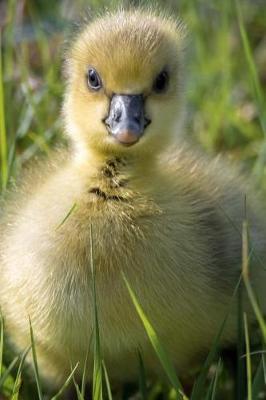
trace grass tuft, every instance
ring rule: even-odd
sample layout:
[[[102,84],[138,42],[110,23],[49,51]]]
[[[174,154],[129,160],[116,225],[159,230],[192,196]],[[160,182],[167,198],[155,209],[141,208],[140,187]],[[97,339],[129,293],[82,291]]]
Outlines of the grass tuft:
[[[38,396],[39,400],[43,400],[43,396],[42,391],[40,378],[39,373],[37,360],[37,356],[35,342],[34,337],[31,320],[29,316],[30,333],[31,345],[31,346],[33,362],[33,366],[35,378],[36,383],[37,387]]]

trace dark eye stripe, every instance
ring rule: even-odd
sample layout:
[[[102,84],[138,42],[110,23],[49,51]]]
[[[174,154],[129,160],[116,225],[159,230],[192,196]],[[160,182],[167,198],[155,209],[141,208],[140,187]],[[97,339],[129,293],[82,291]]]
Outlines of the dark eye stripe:
[[[99,90],[102,86],[101,78],[100,77],[96,70],[93,68],[89,68],[87,75],[87,83],[90,88],[94,90]]]

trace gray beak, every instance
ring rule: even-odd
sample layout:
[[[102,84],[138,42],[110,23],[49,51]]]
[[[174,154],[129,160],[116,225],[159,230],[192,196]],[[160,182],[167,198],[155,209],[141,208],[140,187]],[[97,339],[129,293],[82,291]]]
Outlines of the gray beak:
[[[125,146],[129,146],[135,144],[140,138],[143,134],[146,127],[150,122],[144,115],[144,101],[142,95],[113,95],[110,105],[109,113],[108,117],[104,121],[110,134],[119,142]]]

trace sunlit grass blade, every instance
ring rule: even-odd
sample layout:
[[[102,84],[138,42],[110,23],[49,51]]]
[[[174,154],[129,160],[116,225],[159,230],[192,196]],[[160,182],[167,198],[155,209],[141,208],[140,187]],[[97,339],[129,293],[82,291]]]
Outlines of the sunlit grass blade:
[[[93,400],[102,400],[102,361],[100,345],[100,335],[99,330],[98,315],[96,293],[96,284],[94,264],[93,255],[93,237],[92,226],[90,226],[90,256],[92,279],[92,287],[93,303],[94,335],[94,354],[93,377]]]
[[[147,398],[147,385],[146,374],[143,359],[140,350],[138,351],[139,369],[139,387],[142,400],[146,400]]]
[[[72,377],[73,383],[76,391],[77,399],[78,400],[85,400],[84,396],[82,394],[79,386],[76,381],[75,376],[73,373]],[[72,366],[71,364],[71,368],[72,370]]]
[[[141,320],[144,326],[146,332],[153,347],[158,357],[169,380],[177,392],[179,399],[188,399],[185,395],[181,384],[176,374],[175,368],[170,359],[167,353],[163,347],[155,331],[139,303],[134,292],[133,291],[129,283],[124,274],[123,273],[123,278],[125,282],[127,288],[132,301]]]
[[[260,309],[255,295],[249,280],[249,257],[248,234],[248,225],[247,221],[244,221],[242,231],[242,274],[245,285],[249,299],[253,308],[255,315],[259,324],[262,335],[263,336],[264,344],[266,343],[266,324],[263,317],[262,313]]]
[[[106,387],[107,391],[107,396],[108,400],[112,400],[112,394],[111,387],[109,379],[108,374],[104,361],[102,361],[103,370],[104,374]]]
[[[51,400],[57,400],[61,398],[61,396],[65,391],[69,385],[70,383],[73,379],[73,377],[78,367],[79,363],[77,363],[66,380],[62,387],[58,392],[57,394],[53,396]]]
[[[220,371],[221,373],[221,368],[222,362],[221,364],[221,359],[219,359],[216,368],[215,373],[211,382],[209,386],[209,388],[207,393],[206,400],[215,400],[216,396],[217,388],[217,384]]]
[[[263,354],[262,353],[261,360],[258,366],[253,380],[252,389],[252,398],[255,399],[266,398],[266,377],[264,365],[265,355]]]
[[[247,380],[247,400],[252,400],[252,379],[251,364],[250,345],[247,317],[246,313],[244,313],[244,329],[245,333],[246,351],[246,360]]]
[[[1,186],[2,190],[5,190],[7,185],[8,179],[8,160],[7,139],[6,128],[5,115],[4,92],[3,76],[2,61],[2,42],[1,29],[0,32],[0,158],[1,164],[0,162],[1,170]]]
[[[61,222],[57,225],[56,230],[60,228],[61,226],[62,228],[62,226],[72,214],[76,209],[77,207],[77,203],[74,203],[69,210]]]
[[[17,363],[19,359],[19,356],[16,356],[12,361],[7,368],[3,373],[0,379],[0,389],[2,388],[5,382],[9,376],[11,372]]]
[[[78,385],[74,380],[74,385],[76,390],[77,398],[77,400],[85,400],[84,396],[82,396],[82,394]]]
[[[37,387],[38,396],[39,400],[43,400],[42,390],[41,388],[41,384],[40,380],[38,367],[36,350],[34,337],[31,320],[29,316],[30,333],[31,343],[32,354],[33,362],[33,366],[35,378],[36,383]]]
[[[22,380],[21,382],[22,369],[26,358],[31,348],[31,346],[28,346],[22,354],[20,358],[20,361],[14,384],[12,392],[12,395],[11,400],[19,400],[19,392],[21,384]]]

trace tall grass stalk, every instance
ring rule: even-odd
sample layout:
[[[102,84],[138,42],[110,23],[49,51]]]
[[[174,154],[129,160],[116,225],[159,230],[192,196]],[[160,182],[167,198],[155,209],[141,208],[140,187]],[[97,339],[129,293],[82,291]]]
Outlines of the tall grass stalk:
[[[263,392],[264,394],[264,398],[266,398],[266,373],[265,364],[264,359],[265,361],[265,354],[263,354],[262,353],[260,362],[258,366],[253,380],[252,387],[252,398],[254,399],[258,399],[263,398]]]
[[[28,346],[21,356],[19,365],[15,380],[14,385],[12,391],[11,400],[19,400],[19,393],[22,381],[22,371],[25,361],[26,358],[28,354],[31,349],[31,346]]]
[[[219,360],[216,366],[216,368],[215,373],[209,386],[206,398],[206,400],[215,400],[217,392],[217,385],[219,374],[221,370],[222,363],[220,357]]]
[[[4,372],[3,373],[0,379],[0,389],[2,389],[6,381],[9,377],[11,373],[16,365],[19,359],[19,356],[16,356],[11,362]]]
[[[31,343],[33,366],[34,372],[38,395],[39,400],[43,400],[43,397],[39,372],[37,360],[37,356],[35,342],[32,326],[31,320],[29,316],[30,333]]]
[[[247,317],[246,313],[244,313],[244,329],[245,333],[246,353],[246,360],[247,380],[247,391],[248,395],[247,396],[247,400],[252,400],[252,380],[251,363],[250,348],[250,344],[248,328],[248,324]]]
[[[91,264],[92,284],[93,308],[94,332],[94,354],[93,377],[93,400],[103,400],[102,381],[102,361],[100,343],[100,339],[99,326],[97,305],[96,290],[96,284],[94,263],[93,254],[94,254],[93,245],[93,237],[92,224],[90,227],[90,260]]]
[[[169,357],[153,327],[149,321],[146,315],[138,301],[136,296],[129,283],[125,275],[123,273],[123,278],[125,282],[128,291],[131,299],[140,318],[150,341],[166,374],[177,393],[177,398],[181,400],[189,400],[185,394],[182,386],[176,374],[175,368]]]
[[[242,233],[242,274],[248,296],[259,324],[262,335],[263,336],[264,344],[266,344],[266,324],[259,306],[254,292],[251,285],[249,277],[249,255],[248,232],[248,223],[246,220],[243,222]]]
[[[140,394],[142,398],[142,400],[146,400],[148,396],[147,383],[145,368],[142,356],[140,350],[138,351],[139,367],[139,384]]]
[[[2,375],[3,358],[3,354],[4,338],[4,323],[2,314],[0,308],[0,379]]]
[[[60,389],[57,394],[52,397],[51,400],[57,400],[61,399],[62,394],[63,394],[69,385],[70,383],[73,379],[73,377],[79,365],[79,363],[78,362],[72,370],[70,374],[63,385]]]
[[[102,364],[104,375],[106,387],[107,393],[107,398],[108,400],[112,400],[113,399],[112,394],[111,387],[108,374],[106,366],[104,362],[104,360],[102,360]]]
[[[1,168],[1,187],[3,192],[6,188],[8,180],[8,158],[7,139],[6,128],[5,115],[4,92],[3,74],[2,51],[2,41],[1,28],[0,31],[0,152],[1,164],[0,162]]]
[[[93,337],[93,331],[92,334],[90,336],[89,343],[88,341],[88,346],[85,358],[83,369],[82,379],[81,386],[81,393],[80,393],[83,398],[85,397],[85,393],[87,378],[87,368],[89,356],[91,345],[91,344]]]

